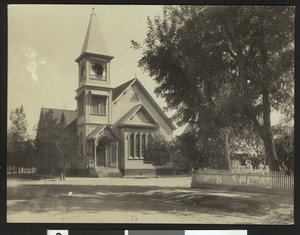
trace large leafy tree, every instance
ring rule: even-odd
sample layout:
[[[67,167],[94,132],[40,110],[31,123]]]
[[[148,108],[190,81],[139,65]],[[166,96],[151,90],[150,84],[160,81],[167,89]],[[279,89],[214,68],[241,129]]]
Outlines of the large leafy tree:
[[[209,135],[226,137],[223,132],[228,128],[242,128],[246,125],[253,125],[262,140],[271,170],[278,170],[278,162],[271,127],[271,113],[273,109],[292,116],[293,110],[294,20],[294,8],[289,6],[165,6],[162,15],[148,20],[148,33],[143,45],[133,42],[133,46],[137,48],[141,45],[144,49],[143,55],[139,62],[139,66],[145,69],[154,78],[158,85],[154,92],[166,99],[169,108],[177,111],[174,118],[179,124],[190,123],[198,127],[198,130]]]
[[[62,178],[65,179],[66,164],[68,164],[72,167],[76,167],[79,162],[81,161],[83,156],[79,153],[79,138],[75,131],[70,128],[70,127],[66,126],[62,123],[61,122],[58,126],[57,130],[59,135],[59,137],[56,142],[56,146],[63,176]]]
[[[65,173],[67,165],[74,167],[80,162],[82,156],[79,153],[79,139],[75,131],[70,126],[66,126],[64,122],[60,120],[55,119],[53,115],[53,111],[46,112],[40,120],[36,138],[36,151],[37,155],[36,158],[38,169],[45,174],[47,172],[51,178],[51,173],[53,169],[59,170],[63,175],[62,179],[65,179]]]
[[[57,146],[57,141],[60,136],[57,127],[57,119],[55,119],[53,115],[53,111],[48,111],[50,112],[45,113],[43,117],[40,119],[35,142],[36,150],[36,164],[38,171],[44,175],[47,174],[51,177],[53,169],[57,166],[59,158],[58,159],[59,154]]]
[[[275,136],[275,146],[279,162],[281,169],[285,170],[287,174],[291,174],[294,170],[294,138],[293,127],[292,127],[288,125],[281,125],[279,124],[275,126],[274,125],[273,129]]]
[[[176,137],[172,143],[172,152],[174,157],[172,158],[174,162],[176,167],[182,171],[189,174],[195,170],[206,168],[221,169],[230,169],[230,162],[226,158],[227,152],[226,154],[227,147],[222,139],[218,136],[214,138],[206,138],[207,136],[195,131],[195,127],[190,129],[181,135]]]
[[[20,167],[24,166],[26,158],[26,156],[24,153],[26,147],[27,133],[27,126],[28,126],[24,109],[23,105],[19,108],[17,108],[11,111],[9,116],[10,124],[8,131],[8,142],[7,140],[8,146],[8,156],[7,161],[9,166],[13,166]]]
[[[244,165],[246,161],[250,161],[251,165],[252,163],[253,168],[258,168],[260,164],[264,164],[266,163],[266,159],[264,154],[263,143],[257,132],[254,130],[249,126],[245,126],[243,130],[231,130],[229,143],[230,147],[230,152],[231,158],[239,160],[242,165]]]

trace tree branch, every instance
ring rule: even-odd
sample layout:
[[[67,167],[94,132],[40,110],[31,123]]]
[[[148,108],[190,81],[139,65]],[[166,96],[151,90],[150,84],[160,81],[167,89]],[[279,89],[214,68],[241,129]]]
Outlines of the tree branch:
[[[269,131],[271,127],[271,120],[270,113],[271,115],[270,100],[268,88],[264,87],[263,87],[262,91],[263,95],[263,119],[265,131]]]
[[[265,137],[264,136],[263,126],[260,125],[258,119],[257,121],[256,115],[247,108],[244,108],[246,116],[253,122],[254,126],[258,133],[261,137]]]

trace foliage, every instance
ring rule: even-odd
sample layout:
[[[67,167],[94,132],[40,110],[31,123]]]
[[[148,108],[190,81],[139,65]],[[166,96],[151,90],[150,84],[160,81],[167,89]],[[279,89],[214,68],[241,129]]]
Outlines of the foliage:
[[[68,163],[72,166],[76,166],[82,159],[83,156],[79,153],[79,138],[75,131],[71,129],[67,126],[60,124],[58,127],[59,138],[56,143],[57,150],[59,155],[58,156],[61,163],[62,167],[63,178],[65,178],[65,172],[66,164]]]
[[[250,160],[250,162],[253,167],[253,168],[257,169],[260,163],[264,164],[266,159],[266,158],[264,154],[264,146],[262,141],[257,132],[254,130],[249,126],[248,127],[244,127],[246,128],[242,130],[231,130],[230,143],[230,149],[231,159],[238,159],[242,165],[245,165],[246,160]]]
[[[27,139],[27,140],[23,142],[24,149],[23,150],[22,155],[23,155],[22,159],[23,159],[22,163],[22,167],[29,168],[34,167],[35,165],[35,158],[34,160],[35,154],[35,149],[34,140],[32,139]]]
[[[249,161],[253,168],[254,169],[258,169],[260,164],[264,164],[265,158],[266,157],[262,154],[246,153],[234,153],[232,156],[232,158],[238,159],[241,164],[242,165],[246,165],[246,162]]]
[[[148,18],[148,33],[143,45],[133,42],[133,48],[143,47],[143,56],[139,61],[139,66],[145,69],[158,84],[155,92],[166,100],[169,109],[173,109],[177,111],[173,118],[179,124],[190,123],[197,126],[201,133],[216,131],[215,136],[222,137],[220,133],[229,128],[237,128],[242,129],[246,125],[253,125],[264,144],[266,154],[269,160],[270,170],[276,170],[278,165],[271,127],[271,110],[277,110],[290,116],[293,116],[293,97],[294,11],[294,7],[284,6],[268,6],[264,7],[248,6],[165,6],[162,16],[157,16],[152,20]]]
[[[28,126],[24,109],[23,105],[19,108],[17,108],[11,111],[10,114],[9,119],[11,124],[8,130],[7,139],[7,164],[10,166],[23,167],[26,162],[26,155],[29,150],[32,146],[28,145],[30,140],[27,141],[28,138],[27,133],[27,126]],[[27,164],[31,164],[29,163],[27,162]]]
[[[205,138],[208,136],[199,135],[193,128],[185,133],[177,137],[173,142],[172,147],[174,155],[174,163],[177,168],[186,173],[189,173],[195,170],[203,168],[222,169],[229,169],[229,162],[226,162],[226,158],[225,156],[227,153],[223,150],[226,150],[225,144],[222,138],[217,137],[211,138]]]
[[[190,174],[192,171],[202,167],[203,165],[207,163],[207,161],[205,161],[204,157],[200,149],[199,142],[194,133],[188,132],[190,133],[184,133],[173,140],[172,145],[172,151],[174,155],[173,160],[174,164],[176,168],[184,173]]]
[[[59,138],[59,134],[57,130],[57,121],[53,115],[53,110],[46,113],[40,119],[35,142],[36,150],[36,165],[39,173],[45,174],[48,173],[50,177],[54,168],[57,164],[58,160],[57,142],[56,142]]]
[[[274,127],[274,132],[277,134],[275,138],[275,145],[280,165],[286,172],[286,173],[291,174],[289,173],[294,172],[294,138],[293,129],[287,126],[277,125],[279,126]]]
[[[10,112],[9,121],[10,119],[11,125],[8,132],[11,137],[17,141],[20,142],[24,141],[26,139],[27,131],[27,126],[28,126],[24,109],[23,105],[21,105],[21,107],[14,110]]]
[[[37,156],[36,156],[38,171],[44,174],[48,173],[50,178],[53,170],[59,171],[63,173],[63,179],[64,177],[66,164],[75,164],[79,162],[81,158],[80,158],[78,146],[78,137],[75,131],[71,130],[68,126],[66,126],[62,123],[58,123],[57,119],[54,119],[53,115],[53,111],[49,110],[40,120],[36,140],[36,150]]]
[[[154,139],[149,143],[148,144],[145,151],[144,162],[145,163],[150,164],[156,167],[156,177],[158,177],[158,167],[161,166],[165,165],[170,161],[171,157],[170,147],[170,143],[167,141],[165,139],[161,134],[157,132]]]

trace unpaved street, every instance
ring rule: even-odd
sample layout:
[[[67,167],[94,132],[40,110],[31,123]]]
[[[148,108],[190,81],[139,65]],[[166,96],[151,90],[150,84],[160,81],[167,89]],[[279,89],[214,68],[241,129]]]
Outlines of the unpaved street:
[[[64,182],[57,179],[36,180],[20,179],[8,179],[8,205],[7,222],[68,223],[168,223],[229,224],[293,224],[293,197],[266,194],[252,193],[230,192],[218,190],[203,190],[190,188],[191,179],[186,177],[174,177],[170,178],[67,178]]]

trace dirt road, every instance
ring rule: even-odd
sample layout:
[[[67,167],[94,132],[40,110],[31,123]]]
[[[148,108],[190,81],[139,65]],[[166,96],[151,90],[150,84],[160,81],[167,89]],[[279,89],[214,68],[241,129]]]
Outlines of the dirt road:
[[[293,224],[293,197],[266,194],[231,192],[216,190],[203,190],[190,188],[191,179],[186,177],[173,177],[171,178],[104,178],[100,179],[94,178],[67,178],[64,182],[57,179],[36,180],[14,179],[8,179],[8,205],[7,222],[68,223],[171,223],[224,224]]]

